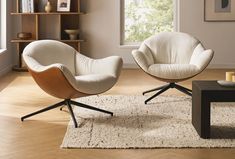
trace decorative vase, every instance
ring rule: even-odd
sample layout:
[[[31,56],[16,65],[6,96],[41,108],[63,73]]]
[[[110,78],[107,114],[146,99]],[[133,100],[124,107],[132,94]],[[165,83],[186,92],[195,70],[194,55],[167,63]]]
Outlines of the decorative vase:
[[[79,30],[77,29],[68,29],[64,31],[69,35],[71,41],[72,40],[77,40],[78,34],[79,34]]]
[[[52,9],[52,7],[49,1],[48,1],[45,7],[45,11],[48,13],[50,13]]]

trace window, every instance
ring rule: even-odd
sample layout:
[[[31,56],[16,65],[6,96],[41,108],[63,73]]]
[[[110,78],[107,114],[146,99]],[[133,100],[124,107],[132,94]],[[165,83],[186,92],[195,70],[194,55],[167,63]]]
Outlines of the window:
[[[150,36],[164,31],[175,31],[176,29],[176,1],[178,0],[121,0],[121,22],[121,44],[128,44],[126,45],[138,44]]]
[[[4,1],[5,0],[0,0],[0,53],[4,51],[3,49],[6,49],[6,0]]]

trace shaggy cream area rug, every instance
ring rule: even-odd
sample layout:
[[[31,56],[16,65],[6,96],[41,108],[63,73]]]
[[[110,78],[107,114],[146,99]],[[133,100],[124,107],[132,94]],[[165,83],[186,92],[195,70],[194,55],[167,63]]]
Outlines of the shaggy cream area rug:
[[[201,139],[198,135],[191,123],[191,98],[187,97],[171,96],[160,96],[152,101],[153,102],[145,106],[144,101],[147,97],[141,96],[114,96],[108,95],[106,96],[94,96],[81,98],[77,101],[84,103],[114,112],[114,117],[98,112],[76,107],[74,109],[79,126],[79,128],[74,128],[72,120],[69,124],[61,148],[124,148],[205,148],[228,147],[235,147],[235,103],[213,103],[211,111],[212,130],[212,139]]]

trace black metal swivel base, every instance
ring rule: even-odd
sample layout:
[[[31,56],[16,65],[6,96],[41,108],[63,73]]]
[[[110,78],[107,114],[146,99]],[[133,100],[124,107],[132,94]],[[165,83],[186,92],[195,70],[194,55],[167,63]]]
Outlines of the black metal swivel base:
[[[164,92],[171,88],[174,88],[182,92],[183,93],[188,94],[186,95],[192,96],[192,90],[189,89],[179,85],[175,83],[170,83],[168,84],[154,89],[144,92],[143,93],[144,96],[146,93],[154,92],[155,91],[159,91],[151,97],[145,101],[145,105],[146,104],[154,98],[158,96]]]
[[[65,100],[61,102],[56,104],[40,110],[30,114],[26,115],[21,118],[21,121],[23,121],[28,118],[35,115],[51,110],[56,108],[59,107],[66,105],[67,106],[70,113],[73,121],[74,123],[75,128],[79,127],[78,126],[73,110],[71,105],[72,105],[84,108],[93,110],[108,114],[111,114],[109,115],[113,116],[113,113],[105,110],[93,107],[88,105],[73,101],[69,99]]]

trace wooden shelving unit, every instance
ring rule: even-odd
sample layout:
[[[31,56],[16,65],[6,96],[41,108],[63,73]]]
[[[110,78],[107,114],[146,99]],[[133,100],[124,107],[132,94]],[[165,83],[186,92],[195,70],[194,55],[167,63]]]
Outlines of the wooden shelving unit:
[[[13,67],[13,70],[18,71],[28,71],[24,66],[23,68],[22,57],[22,53],[25,47],[30,43],[37,40],[50,39],[57,40],[67,44],[73,47],[78,51],[80,51],[81,42],[84,42],[84,40],[78,38],[78,40],[70,40],[68,35],[63,30],[70,29],[79,29],[79,16],[85,14],[84,12],[80,12],[80,0],[71,0],[71,7],[70,12],[57,12],[56,10],[57,4],[57,0],[49,0],[52,6],[52,10],[50,13],[46,13],[44,10],[45,3],[48,1],[42,0],[35,0],[35,13],[20,13],[20,7],[21,0],[15,0],[16,4],[16,9],[10,14],[13,16],[19,16],[21,19],[21,29],[17,32],[29,32],[33,35],[31,39],[24,40],[15,38],[10,41],[16,44],[17,48],[18,58],[18,65]]]

